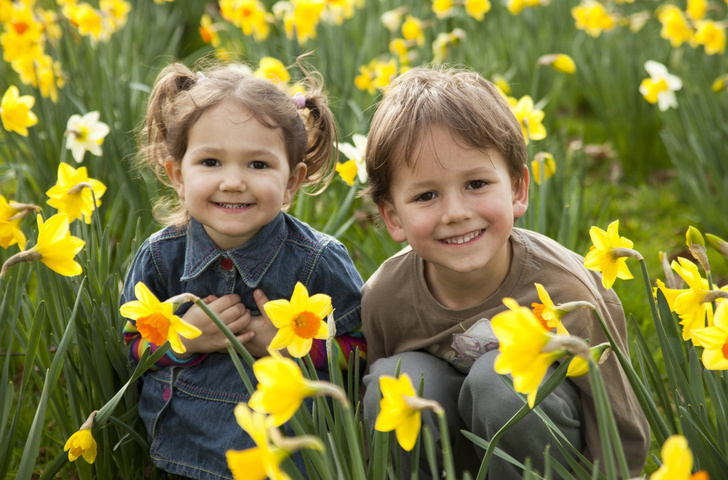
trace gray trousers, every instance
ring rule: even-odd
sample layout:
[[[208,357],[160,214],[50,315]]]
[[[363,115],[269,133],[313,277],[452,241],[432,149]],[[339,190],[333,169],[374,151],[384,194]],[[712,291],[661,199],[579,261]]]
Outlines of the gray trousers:
[[[450,438],[453,446],[456,469],[460,472],[467,470],[476,475],[485,452],[461,435],[459,430],[467,430],[488,441],[524,404],[494,370],[493,364],[499,351],[487,352],[477,360],[467,375],[460,372],[444,360],[424,352],[408,352],[377,360],[363,379],[365,390],[363,401],[363,413],[372,430],[375,423],[380,398],[379,381],[381,375],[394,376],[397,363],[401,360],[400,373],[408,373],[416,392],[421,378],[425,378],[422,397],[437,401],[445,409]],[[547,427],[535,413],[531,412],[507,430],[497,446],[522,463],[530,456],[534,470],[544,471],[544,454],[546,443],[555,443]],[[583,417],[579,392],[568,379],[538,405],[577,450],[583,450]],[[491,460],[488,472],[489,479],[502,480],[522,480],[522,469],[494,455]],[[423,425],[428,425],[437,443],[440,439],[438,419],[431,411],[424,411],[422,417]],[[433,477],[428,468],[424,449],[421,454],[419,478],[428,479]],[[411,459],[405,454],[402,464],[402,479],[409,479]],[[550,450],[552,456],[568,468],[567,464],[554,444]],[[397,444],[395,448],[407,455]],[[438,458],[438,466],[443,464]],[[554,370],[552,365],[549,374]]]

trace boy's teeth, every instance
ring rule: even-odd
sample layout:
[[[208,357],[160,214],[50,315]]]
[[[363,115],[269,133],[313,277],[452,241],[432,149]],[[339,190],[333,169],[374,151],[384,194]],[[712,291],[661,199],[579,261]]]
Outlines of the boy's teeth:
[[[248,204],[232,204],[222,203],[218,203],[218,205],[224,208],[232,209],[239,208],[243,208]]]
[[[478,232],[471,233],[463,236],[446,239],[444,241],[445,243],[452,244],[459,244],[467,242],[480,235],[482,231],[478,231]]]

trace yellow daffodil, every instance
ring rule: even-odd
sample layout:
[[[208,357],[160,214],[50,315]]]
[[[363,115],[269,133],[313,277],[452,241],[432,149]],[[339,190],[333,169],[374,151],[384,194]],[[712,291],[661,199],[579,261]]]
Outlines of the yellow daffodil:
[[[520,14],[525,7],[534,7],[540,5],[540,0],[508,0],[507,8],[512,15],[516,15]]]
[[[376,420],[375,427],[376,431],[388,432],[394,430],[399,445],[406,451],[411,451],[415,445],[421,425],[421,411],[410,406],[404,398],[408,397],[413,398],[418,397],[407,374],[402,374],[398,379],[384,375],[380,377],[380,388],[382,395],[379,414]]]
[[[100,0],[99,3],[100,10],[110,34],[117,31],[123,27],[127,22],[128,14],[131,9],[131,5],[126,0]]]
[[[663,445],[661,450],[662,464],[659,469],[650,476],[650,480],[708,480],[707,472],[701,471],[691,475],[693,464],[693,456],[686,439],[681,435],[673,435],[668,438]]]
[[[692,338],[692,332],[696,329],[705,327],[705,319],[707,314],[709,318],[712,318],[712,305],[708,302],[702,302],[708,292],[708,283],[706,279],[702,278],[696,264],[682,257],[678,257],[677,261],[670,263],[673,270],[679,274],[689,287],[681,293],[675,297],[673,308],[680,318],[683,329],[683,339],[688,340]]]
[[[693,330],[692,335],[695,342],[704,348],[702,355],[702,361],[706,368],[710,370],[728,370],[728,302],[723,301],[718,304],[713,320],[713,325],[703,328]]]
[[[616,21],[607,11],[601,3],[591,0],[587,0],[571,10],[572,15],[575,20],[577,29],[583,30],[589,35],[596,38],[604,31],[610,30],[616,26]]]
[[[8,131],[13,131],[23,136],[27,136],[28,132],[27,128],[35,125],[38,121],[37,117],[31,110],[35,101],[34,97],[27,95],[20,96],[17,86],[10,86],[4,94],[0,103],[0,116],[4,129]]]
[[[284,64],[278,59],[271,57],[262,57],[259,62],[259,67],[254,71],[254,76],[267,79],[279,85],[287,85],[290,79],[290,75]]]
[[[16,208],[13,204],[8,202],[4,196],[0,195],[0,246],[6,249],[17,243],[21,250],[23,250],[26,242],[26,238],[20,227],[22,219],[29,210],[22,211]]]
[[[720,92],[720,91],[725,89],[728,90],[728,75],[722,75],[717,78],[714,81],[711,87],[711,90],[716,93]]]
[[[653,104],[657,103],[660,110],[665,111],[672,107],[677,108],[677,100],[674,92],[682,88],[682,81],[677,77],[669,73],[664,65],[655,61],[650,60],[645,63],[645,69],[651,77],[644,79],[639,88],[640,92],[648,102]]]
[[[336,168],[335,166],[336,171],[344,182],[349,186],[353,186],[357,175],[357,166],[354,160],[349,160],[343,163],[337,163]]]
[[[310,351],[313,339],[326,339],[328,335],[328,329],[325,319],[332,311],[331,298],[324,294],[316,294],[310,297],[303,283],[297,282],[290,301],[283,299],[269,301],[264,306],[265,311],[269,318],[278,330],[270,345],[270,350],[279,350],[286,347],[290,355],[297,358],[303,357]]]
[[[575,356],[569,364],[566,375],[568,377],[579,377],[585,375],[589,372],[589,369],[587,360],[579,356]],[[611,348],[607,342],[593,347],[589,348],[590,355],[596,364],[602,364],[608,358]]]
[[[100,11],[95,10],[92,6],[84,2],[74,4],[68,3],[64,5],[63,13],[78,30],[78,33],[82,36],[89,36],[95,40],[104,40],[108,37],[108,33],[104,29],[104,23]]]
[[[538,293],[539,298],[542,303],[532,303],[531,307],[534,315],[544,328],[548,331],[557,328],[557,334],[568,335],[568,333],[563,325],[561,321],[562,316],[567,312],[557,309],[554,304],[545,288],[540,283],[535,283]]]
[[[698,45],[703,45],[705,49],[705,53],[709,55],[718,54],[724,54],[726,47],[726,28],[721,26],[717,22],[709,21],[701,21],[697,23],[697,29],[693,39],[694,43]]]
[[[524,137],[527,144],[529,143],[529,140],[541,140],[547,137],[546,130],[542,123],[544,116],[544,112],[534,108],[534,104],[532,98],[527,95],[518,100],[516,104],[512,106],[512,111],[521,125]]]
[[[99,120],[99,111],[92,111],[82,116],[75,114],[70,117],[67,123],[66,133],[67,137],[66,147],[72,151],[73,157],[77,163],[82,162],[86,151],[88,151],[94,155],[101,156],[102,152],[101,147],[106,136],[110,131],[109,126]]]
[[[546,181],[555,173],[556,169],[555,161],[553,155],[547,152],[539,152],[531,163],[531,167],[533,178],[537,185],[541,185],[542,181]],[[543,180],[541,170],[543,164]]]
[[[479,21],[483,20],[485,13],[491,10],[492,5],[489,0],[465,0],[464,6],[467,14],[471,17]]]
[[[620,221],[616,220],[609,225],[606,232],[596,226],[592,226],[589,233],[593,243],[588,254],[585,258],[584,266],[588,269],[602,272],[602,281],[605,288],[610,289],[617,277],[625,280],[634,278],[633,277],[626,263],[626,256],[623,256],[624,249],[632,249],[633,242],[624,237],[620,237],[618,231]]]
[[[64,451],[68,451],[68,459],[72,462],[83,455],[84,460],[90,464],[94,462],[97,455],[97,442],[93,437],[90,429],[81,429],[73,434],[67,441],[64,447]]]
[[[694,33],[687,19],[679,8],[674,5],[667,4],[657,8],[656,16],[662,25],[661,37],[670,41],[672,47],[676,48],[692,39]]]
[[[373,82],[374,76],[374,70],[375,60],[366,65],[361,65],[359,68],[359,75],[355,77],[355,84],[358,89],[368,91],[369,95],[373,95],[377,92]]]
[[[56,214],[44,222],[41,216],[37,215],[38,237],[36,245],[30,250],[41,255],[40,261],[57,273],[66,276],[74,276],[82,273],[82,267],[74,260],[74,256],[84,247],[85,241],[70,235],[68,215],[62,214]]]
[[[223,18],[242,30],[245,35],[254,37],[255,41],[259,42],[265,40],[269,34],[270,29],[264,4],[257,0],[222,0],[219,2],[220,12]]]
[[[436,14],[437,18],[442,19],[447,17],[453,13],[455,2],[454,0],[432,0],[432,11]]]
[[[424,35],[424,24],[420,19],[410,15],[407,15],[401,29],[404,39],[416,42],[416,44],[420,46],[424,45],[425,38]]]
[[[555,336],[548,331],[528,308],[519,306],[517,302],[510,298],[504,298],[503,303],[510,309],[494,316],[491,320],[493,330],[500,343],[500,352],[495,361],[494,367],[496,372],[500,374],[512,374],[515,391],[527,394],[528,404],[532,408],[534,404],[538,388],[546,373],[549,366],[556,360],[564,356],[564,351],[543,352],[544,348]]]
[[[347,183],[352,186],[354,182],[354,174],[361,184],[365,184],[368,180],[365,163],[365,157],[367,142],[367,137],[360,134],[354,134],[352,137],[353,144],[345,142],[339,142],[338,146],[339,150],[349,161],[342,165],[349,164],[348,170],[341,168],[345,171],[340,171],[337,165],[337,172],[339,172],[345,182],[347,181],[344,175],[352,181]],[[352,161],[355,168],[350,165]]]
[[[217,28],[214,24],[211,18],[208,14],[204,14],[201,16],[200,23],[199,32],[203,42],[210,44],[215,48],[220,47],[222,42],[218,33]]]
[[[71,222],[77,219],[85,218],[87,224],[91,224],[91,216],[96,207],[101,205],[100,199],[106,191],[106,187],[102,182],[88,177],[86,167],[81,167],[77,170],[65,163],[60,163],[58,171],[58,177],[56,185],[49,189],[46,193],[50,198],[47,203],[62,213],[66,214]]]
[[[280,469],[280,465],[291,453],[270,443],[269,431],[274,428],[273,419],[263,414],[251,411],[245,404],[239,404],[234,411],[236,420],[242,429],[249,434],[257,446],[243,451],[229,450],[226,453],[227,462],[235,480],[262,480],[266,478],[282,480],[290,480],[289,476]]]
[[[321,20],[327,23],[337,25],[341,25],[344,21],[353,18],[357,0],[327,0],[323,11],[321,15]]]
[[[122,316],[136,321],[136,327],[142,337],[152,344],[161,346],[168,340],[173,351],[177,353],[184,353],[186,349],[179,336],[190,339],[195,338],[201,334],[200,330],[184,321],[173,313],[175,308],[173,304],[168,302],[160,302],[144,283],[140,282],[135,285],[135,292],[136,300],[127,302],[119,308]]]
[[[701,20],[704,18],[707,11],[707,4],[706,0],[688,0],[686,12],[689,17],[694,20]]]
[[[503,96],[506,97],[511,94],[511,90],[509,82],[507,81],[505,77],[499,74],[494,74],[490,80]]]
[[[309,38],[316,39],[316,29],[325,5],[325,0],[296,0],[294,3],[294,23],[296,34],[298,41],[301,45],[305,44]]]
[[[320,392],[329,393],[336,391],[336,395],[346,401],[346,397],[343,391],[339,392],[337,387],[327,382],[309,380],[304,377],[299,367],[292,359],[281,356],[278,352],[272,351],[270,356],[263,357],[253,364],[253,370],[258,382],[257,389],[252,395],[249,402],[249,406],[258,412],[271,414],[277,427],[289,420],[299,408],[304,398],[316,395]]]
[[[537,61],[537,65],[548,65],[558,72],[568,74],[574,74],[576,71],[576,66],[574,60],[569,56],[565,54],[550,54],[540,57]]]
[[[13,69],[18,73],[20,78],[23,83],[32,85],[40,90],[41,95],[45,98],[51,98],[52,102],[57,102],[58,98],[58,89],[62,87],[65,83],[64,76],[60,62],[54,60],[50,55],[44,54],[40,54],[32,57],[21,58],[12,62]]]

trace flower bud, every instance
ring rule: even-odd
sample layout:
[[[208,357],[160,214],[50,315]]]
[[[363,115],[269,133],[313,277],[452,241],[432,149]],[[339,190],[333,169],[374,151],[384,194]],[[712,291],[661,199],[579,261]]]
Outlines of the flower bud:
[[[728,258],[728,242],[717,236],[707,233],[704,235],[707,239],[709,244],[710,245],[725,257]]]

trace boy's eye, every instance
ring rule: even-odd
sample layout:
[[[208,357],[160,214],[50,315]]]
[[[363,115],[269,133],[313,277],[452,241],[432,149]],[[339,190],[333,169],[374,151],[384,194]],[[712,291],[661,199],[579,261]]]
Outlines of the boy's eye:
[[[432,200],[436,198],[436,194],[433,192],[426,192],[424,193],[419,195],[413,200],[416,202],[427,202]]]
[[[470,181],[468,184],[468,189],[471,189],[475,190],[480,189],[486,186],[488,182],[481,180],[473,180],[475,181]]]
[[[260,161],[254,161],[250,164],[250,168],[255,169],[264,169],[268,168],[268,164],[266,162]]]
[[[201,160],[200,164],[207,167],[213,167],[219,165],[219,161],[214,159],[208,158]]]

